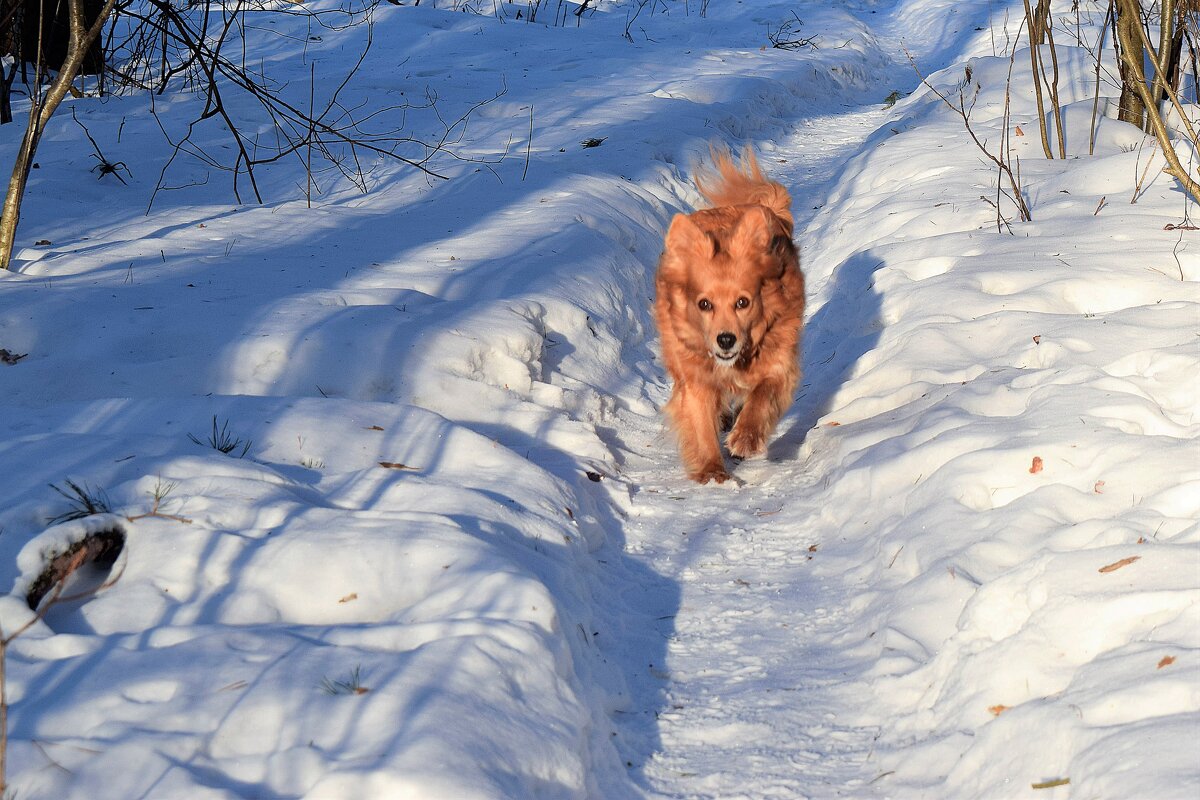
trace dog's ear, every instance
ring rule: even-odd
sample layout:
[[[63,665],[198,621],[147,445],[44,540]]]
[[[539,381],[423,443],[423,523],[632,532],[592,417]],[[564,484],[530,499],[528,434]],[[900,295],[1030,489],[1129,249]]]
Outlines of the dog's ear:
[[[796,256],[796,247],[790,235],[779,233],[772,238],[769,249],[775,255],[780,259],[781,264],[785,264]]]
[[[779,222],[769,210],[761,206],[751,206],[746,210],[738,221],[731,238],[732,249],[740,253],[761,253],[771,249],[773,237],[779,232]]]
[[[666,237],[666,250],[680,256],[685,254],[707,259],[712,258],[719,251],[719,245],[715,237],[700,228],[687,214],[677,214],[673,219]]]
[[[786,224],[767,208],[760,206],[748,208],[739,221],[732,236],[733,247],[737,252],[745,254],[769,254],[775,257],[781,274],[795,254],[795,246],[788,232]]]

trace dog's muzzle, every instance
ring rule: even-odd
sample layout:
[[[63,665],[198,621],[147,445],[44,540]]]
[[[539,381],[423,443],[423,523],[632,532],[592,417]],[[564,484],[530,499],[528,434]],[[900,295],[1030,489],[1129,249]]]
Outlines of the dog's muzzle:
[[[733,364],[737,359],[741,352],[742,348],[738,346],[738,340],[735,334],[728,332],[722,332],[716,336],[716,347],[711,350],[712,355],[718,364],[727,365]]]
[[[741,354],[741,347],[733,351],[729,352],[718,350],[710,350],[710,354],[714,359],[718,365],[725,366],[731,366],[736,362]]]

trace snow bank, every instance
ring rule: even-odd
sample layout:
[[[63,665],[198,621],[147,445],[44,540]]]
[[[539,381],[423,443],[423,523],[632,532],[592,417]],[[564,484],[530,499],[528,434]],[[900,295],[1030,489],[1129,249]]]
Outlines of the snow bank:
[[[875,662],[869,678],[873,707],[860,721],[880,726],[878,790],[887,796],[1021,797],[1049,782],[1045,797],[1188,797],[1200,789],[1200,770],[1183,745],[1200,731],[1200,448],[1200,357],[1196,345],[1200,267],[1193,234],[1175,230],[1187,203],[1157,159],[1140,191],[1135,187],[1152,149],[1135,129],[1100,118],[1094,156],[1087,156],[1093,80],[1084,54],[1073,50],[1061,59],[1069,157],[1065,162],[1041,158],[1031,92],[1013,91],[1013,141],[1034,220],[996,232],[996,171],[969,142],[961,119],[928,91],[917,92],[844,173],[833,196],[814,222],[806,261],[816,300],[806,353],[829,360],[808,374],[836,379],[804,451],[832,475],[822,524],[838,542],[836,564],[869,593],[860,624],[842,642]],[[1008,58],[977,58],[931,77],[931,84],[950,94],[964,81],[967,98],[979,94],[970,122],[982,139],[998,147]],[[1017,53],[1014,86],[1029,87],[1027,54]]]
[[[212,399],[127,402],[102,435],[81,420],[113,415],[109,402],[25,412],[21,423],[56,433],[8,441],[6,463],[27,464],[36,452],[65,451],[89,439],[91,459],[112,465],[100,476],[114,504],[135,516],[149,511],[167,486],[159,516],[123,522],[127,542],[117,582],[90,600],[59,605],[10,647],[10,697],[16,709],[12,753],[27,791],[65,796],[152,796],[280,794],[295,796],[517,796],[534,786],[557,797],[588,792],[594,687],[582,685],[571,648],[593,613],[579,578],[591,568],[580,526],[584,514],[569,488],[512,451],[429,412],[393,404],[234,398],[217,403],[255,444],[243,460],[178,440],[189,429],[201,430]],[[35,524],[46,507],[24,503],[5,516],[8,530]],[[37,769],[39,754],[31,739],[47,740],[60,770]],[[82,528],[81,522],[63,524],[25,547],[42,552],[54,530]],[[24,572],[36,572],[41,561],[21,553]]]

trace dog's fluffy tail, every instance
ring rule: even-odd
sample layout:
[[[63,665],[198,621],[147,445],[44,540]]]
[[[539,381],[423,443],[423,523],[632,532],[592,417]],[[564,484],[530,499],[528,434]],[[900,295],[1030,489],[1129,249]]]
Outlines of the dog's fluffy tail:
[[[698,190],[714,207],[753,204],[761,205],[771,210],[784,223],[790,233],[794,224],[789,193],[782,185],[766,178],[762,173],[752,150],[749,146],[743,151],[740,165],[736,163],[731,153],[726,149],[713,146],[710,150],[715,171],[697,171],[695,180]]]

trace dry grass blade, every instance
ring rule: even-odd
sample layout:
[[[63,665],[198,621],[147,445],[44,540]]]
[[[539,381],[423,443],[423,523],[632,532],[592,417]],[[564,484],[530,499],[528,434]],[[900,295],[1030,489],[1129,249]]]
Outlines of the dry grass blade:
[[[47,520],[52,525],[63,522],[80,519],[99,514],[111,513],[111,507],[108,498],[102,489],[89,487],[86,482],[80,485],[69,479],[63,480],[70,491],[66,491],[54,484],[49,484],[51,488],[71,504],[71,509]]]
[[[345,695],[362,695],[369,692],[370,688],[362,685],[361,678],[361,666],[356,666],[346,681],[334,680],[327,677],[323,678],[319,687],[324,692],[332,696]]]

